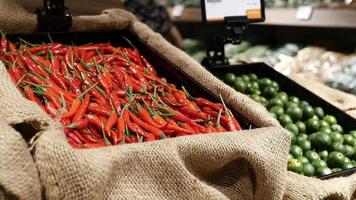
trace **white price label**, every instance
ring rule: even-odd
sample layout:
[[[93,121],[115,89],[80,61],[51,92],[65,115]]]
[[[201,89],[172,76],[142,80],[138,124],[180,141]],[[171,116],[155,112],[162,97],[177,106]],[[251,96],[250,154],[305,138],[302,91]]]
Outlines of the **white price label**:
[[[207,21],[223,21],[225,17],[229,17],[244,16],[251,20],[256,20],[263,19],[261,7],[261,0],[205,0],[205,13]]]
[[[172,16],[174,17],[178,17],[182,16],[183,13],[185,8],[184,5],[182,5],[178,4],[180,5],[175,5],[172,10]]]
[[[299,20],[310,20],[312,15],[313,9],[311,6],[300,6],[297,11],[296,18]]]

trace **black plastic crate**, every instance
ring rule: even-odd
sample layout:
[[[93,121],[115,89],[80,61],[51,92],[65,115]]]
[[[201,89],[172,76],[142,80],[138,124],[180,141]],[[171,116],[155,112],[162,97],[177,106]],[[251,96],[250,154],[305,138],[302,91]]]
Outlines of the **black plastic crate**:
[[[222,77],[226,73],[230,72],[236,74],[240,74],[255,73],[259,78],[266,77],[270,78],[278,83],[279,83],[280,89],[290,95],[296,96],[302,100],[306,100],[314,107],[318,106],[323,108],[325,113],[333,115],[338,119],[338,123],[343,127],[344,131],[356,130],[356,119],[355,119],[341,110],[329,103],[325,100],[310,91],[306,88],[302,86],[270,67],[264,63],[252,63],[250,64],[234,65],[214,67],[210,68],[209,71],[218,77]],[[356,172],[356,167],[320,177],[320,179],[327,179],[336,177],[347,176]]]

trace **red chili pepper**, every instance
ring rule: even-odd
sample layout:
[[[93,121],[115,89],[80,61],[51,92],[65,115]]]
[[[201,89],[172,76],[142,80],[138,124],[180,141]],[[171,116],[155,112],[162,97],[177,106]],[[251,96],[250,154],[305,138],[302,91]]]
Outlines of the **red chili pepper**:
[[[195,98],[195,100],[194,100],[198,106],[203,107],[207,107],[205,106],[209,107],[218,112],[219,110],[223,108],[223,105],[222,104],[214,103],[211,102],[205,99],[201,98]]]
[[[171,122],[173,121],[170,120],[168,121],[167,122],[167,123],[165,127],[165,130],[173,130],[174,132],[178,132],[190,134],[195,134],[195,131],[189,130],[181,127]]]
[[[145,108],[138,104],[136,104],[138,112],[138,114],[143,120],[144,121],[149,124],[158,128],[163,128],[163,126],[159,124],[158,124],[154,121],[150,115],[150,114]]]
[[[185,129],[189,130],[190,131],[194,134],[196,133],[194,129],[188,124],[186,123],[182,123],[181,126]]]
[[[93,133],[93,137],[94,136],[97,138],[102,138],[102,134],[101,136],[94,127],[90,125],[88,125],[89,130],[92,135]]]
[[[100,86],[103,87],[107,95],[110,95],[111,91],[109,86],[104,77],[103,74],[98,74],[98,81]]]
[[[130,119],[130,115],[128,109],[125,109],[123,112],[123,118],[129,129],[134,132],[140,135],[141,136],[145,136],[143,135],[147,134],[142,128],[135,123],[132,123]]]
[[[98,105],[97,103],[89,103],[88,108],[87,106],[87,111],[95,114],[100,116],[107,117],[109,116],[110,112],[110,110],[106,110]]]
[[[17,51],[16,46],[12,43],[10,41],[9,46],[9,48],[10,52],[16,53],[15,52]]]
[[[117,124],[117,141],[120,142],[121,142],[121,139],[122,141],[124,134],[125,136],[125,128],[126,124],[124,118],[122,117],[118,117]]]
[[[81,130],[82,135],[85,140],[91,143],[98,143],[98,141],[92,137],[88,130],[86,129],[82,129],[84,130]]]
[[[156,76],[157,74],[157,72],[155,68],[142,56],[141,57],[141,58],[145,66],[152,74]]]
[[[86,117],[88,120],[89,124],[91,124],[95,126],[97,128],[101,130],[102,126],[103,120],[101,120],[98,116],[91,114],[87,114]]]
[[[7,51],[8,41],[4,34],[2,34],[1,42],[0,43],[0,47],[1,51],[5,53]]]
[[[130,117],[133,121],[133,122],[137,124],[144,129],[149,132],[153,134],[158,138],[165,138],[165,136],[163,132],[159,129],[151,125],[146,123],[146,122],[141,121],[138,117],[133,114],[134,113],[129,112],[130,116]]]
[[[206,120],[208,119],[208,116],[204,113],[200,111],[193,110],[189,107],[187,106],[183,106],[185,107],[179,107],[178,110],[183,113],[187,115],[193,117],[191,118],[196,118]]]
[[[25,65],[30,72],[38,74],[43,77],[48,77],[48,73],[47,72],[32,61],[31,58],[25,57],[27,56],[22,56],[19,54],[21,59],[25,64]]]
[[[79,131],[75,130],[72,129],[72,131],[79,140],[83,143],[87,143],[88,141],[81,135]]]
[[[73,133],[75,132],[69,131],[66,132],[65,130],[66,136],[71,139],[77,144],[83,144],[83,142],[78,138],[76,134]]]
[[[40,105],[41,105],[40,101],[34,94],[32,89],[30,88],[32,87],[26,86],[25,86],[23,90],[26,97],[28,99]]]
[[[48,114],[54,118],[57,118],[58,112],[57,114],[57,110],[53,104],[47,100],[45,100],[44,106],[47,112],[48,113],[50,113]]]
[[[154,134],[149,134],[151,133],[147,134],[143,136],[144,138],[144,140],[145,142],[154,141],[156,140],[156,138]]]
[[[105,125],[105,132],[110,138],[111,136],[111,129],[117,121],[117,116],[116,112],[112,111],[110,114],[110,115]],[[117,139],[116,137],[115,139]]]
[[[90,98],[89,99],[89,94],[86,94],[84,97],[84,98],[79,108],[74,116],[72,121],[75,123],[75,122],[79,122],[83,117],[88,106]]]
[[[66,126],[66,128],[77,129],[83,129],[87,128],[88,123],[88,119],[84,119],[86,118],[82,119],[78,122],[75,122],[70,125]]]

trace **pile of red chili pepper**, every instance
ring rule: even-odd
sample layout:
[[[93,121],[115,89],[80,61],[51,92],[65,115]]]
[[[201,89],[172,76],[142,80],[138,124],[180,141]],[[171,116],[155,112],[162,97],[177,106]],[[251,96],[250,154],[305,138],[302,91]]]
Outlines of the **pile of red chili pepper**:
[[[169,84],[165,78],[159,77],[155,68],[134,48],[115,47],[108,43],[90,44],[79,46],[68,46],[58,43],[54,43],[34,45],[23,40],[18,44],[18,48],[3,36],[0,45],[1,49],[0,58],[6,65],[8,73],[16,86],[26,98],[36,103],[53,118],[61,122],[69,143],[74,147],[87,148],[99,147],[124,143],[133,143],[149,141],[166,138],[203,133],[233,131],[237,131],[241,129],[239,124],[232,114],[226,107],[224,103],[213,103],[203,98],[194,98],[183,88],[179,89],[173,84]]]

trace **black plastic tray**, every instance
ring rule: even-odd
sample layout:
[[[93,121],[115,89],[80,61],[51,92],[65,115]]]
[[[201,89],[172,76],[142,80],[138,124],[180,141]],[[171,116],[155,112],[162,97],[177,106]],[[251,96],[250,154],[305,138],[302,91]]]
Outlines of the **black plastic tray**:
[[[324,109],[325,113],[333,115],[337,118],[339,124],[343,127],[344,131],[356,130],[356,120],[352,117],[336,107],[332,105],[323,99],[297,83],[270,67],[264,63],[254,63],[250,64],[234,65],[225,66],[213,67],[209,69],[213,74],[219,77],[223,76],[225,73],[230,72],[237,74],[255,73],[259,77],[267,77],[272,79],[279,83],[280,89],[286,92],[287,94],[296,96],[303,100],[308,101],[313,107],[319,106]],[[356,171],[356,167],[331,174],[324,176],[318,178],[322,179],[326,179],[343,176],[348,176]]]
[[[193,96],[206,98],[214,102],[220,102],[220,98],[214,95],[203,86],[173,64],[168,60],[163,57],[155,50],[149,47],[145,42],[141,40],[132,32],[125,30],[118,30],[120,31],[98,32],[65,32],[51,33],[49,38],[49,33],[38,33],[6,35],[11,42],[17,42],[20,38],[32,43],[49,43],[51,38],[54,42],[59,42],[65,44],[72,44],[79,45],[91,43],[99,43],[110,42],[113,46],[122,47],[130,47],[128,40],[137,48],[138,48],[140,52],[157,70],[159,74],[167,79],[169,83],[174,83],[179,87],[184,85]],[[244,117],[239,114],[236,110],[230,108],[230,109],[239,122],[242,128],[245,129],[255,126]]]

